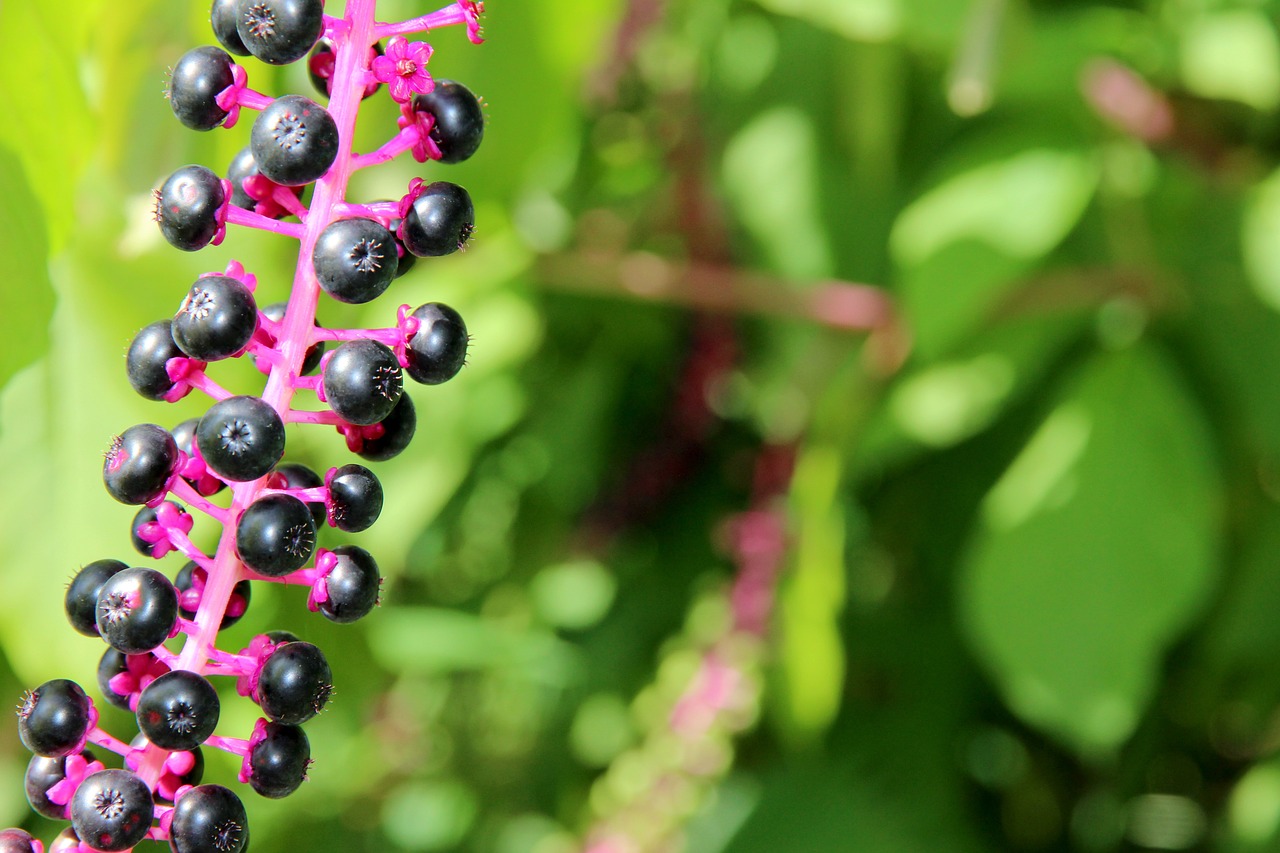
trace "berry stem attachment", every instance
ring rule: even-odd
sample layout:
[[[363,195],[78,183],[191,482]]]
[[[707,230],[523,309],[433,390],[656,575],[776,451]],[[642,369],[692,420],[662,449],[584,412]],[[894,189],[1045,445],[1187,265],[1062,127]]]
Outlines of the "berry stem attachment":
[[[226,221],[230,223],[278,234],[301,240],[306,232],[303,224],[284,222],[271,219],[258,213],[232,206],[227,210]]]
[[[365,154],[355,154],[351,157],[353,169],[360,169],[388,162],[401,154],[410,150],[420,141],[420,131],[416,125],[409,125],[401,130],[397,135],[381,146],[373,151]]]

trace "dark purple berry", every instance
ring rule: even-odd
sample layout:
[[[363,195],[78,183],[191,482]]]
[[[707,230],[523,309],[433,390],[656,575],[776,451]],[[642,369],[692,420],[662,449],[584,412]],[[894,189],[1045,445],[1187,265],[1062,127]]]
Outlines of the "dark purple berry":
[[[418,329],[408,342],[406,349],[407,364],[405,370],[412,379],[420,383],[431,385],[440,384],[454,377],[465,364],[469,340],[467,329],[460,315],[452,308],[442,303],[428,303],[417,308],[412,315],[420,324]]]
[[[27,799],[34,811],[46,817],[57,820],[67,819],[66,806],[51,802],[47,797],[49,789],[66,778],[66,764],[67,756],[49,757],[35,755],[29,762],[24,779],[24,786]],[[95,759],[91,752],[86,751],[81,754],[88,763]],[[0,853],[4,853],[4,847],[0,844]]]
[[[74,630],[83,635],[93,637],[98,637],[96,617],[98,594],[103,584],[118,572],[128,568],[126,564],[120,561],[111,559],[103,559],[88,564],[79,571],[68,586],[64,600],[65,613]]]
[[[149,652],[163,643],[169,636],[177,620],[177,591],[165,575],[155,570],[143,568],[130,568],[117,573],[104,583],[100,589],[97,610],[97,626],[102,637],[111,647],[127,655]]]
[[[157,521],[157,514],[156,509],[149,507],[144,507],[135,515],[131,528],[131,541],[134,547],[142,556],[155,558],[159,558],[162,554],[158,555],[155,550],[158,543],[149,542],[142,538],[141,531],[143,526]],[[189,515],[185,509],[174,501],[166,501],[164,502],[175,508],[181,516]],[[166,543],[168,539],[161,539],[160,543]]]
[[[308,738],[300,727],[273,722],[265,724],[265,738],[253,746],[249,755],[250,775],[249,782],[256,792],[265,797],[275,799],[284,797],[295,791],[305,779],[308,766],[311,762]]]
[[[189,357],[208,362],[227,358],[241,351],[248,343],[257,327],[257,306],[251,291],[238,279],[222,275],[208,275],[197,279],[184,298],[172,322],[173,340]]]
[[[157,193],[155,217],[166,240],[176,248],[186,251],[195,251],[205,247],[212,241],[218,229],[218,214],[226,199],[222,182],[211,170],[199,165],[188,165],[174,172],[165,182]]]
[[[129,849],[143,840],[151,826],[153,815],[153,803],[151,791],[143,780],[127,770],[107,769],[91,775],[81,783],[71,801],[72,828],[83,841],[97,851],[120,851]]]
[[[258,686],[258,697],[263,713],[273,721],[293,725],[304,723],[322,710],[332,693],[332,674],[324,655],[317,646],[305,642],[287,642],[275,648],[262,666]]]
[[[27,832],[18,828],[9,828],[0,831],[0,853],[34,853],[42,848],[38,847],[39,842]]]
[[[173,383],[166,371],[166,364],[171,359],[185,356],[173,339],[170,320],[161,320],[150,324],[139,331],[131,343],[126,358],[126,369],[129,383],[137,393],[148,399],[159,401],[172,389]]]
[[[304,465],[297,463],[281,463],[268,477],[266,483],[267,487],[281,490],[312,489],[324,486],[324,481],[316,472]],[[307,502],[316,530],[327,520],[327,510],[324,501]]]
[[[195,439],[195,432],[199,422],[198,418],[192,418],[179,423],[170,431],[179,450],[188,456],[193,456],[193,443]],[[201,494],[207,496],[218,493],[225,488],[226,484],[211,473],[206,471],[198,478],[182,478]]]
[[[373,557],[364,549],[351,545],[345,545],[332,549],[338,563],[326,577],[327,600],[320,604],[320,611],[333,622],[340,623],[353,622],[368,614],[378,602],[381,578],[377,564]]]
[[[260,173],[276,183],[287,186],[298,186],[312,182],[326,173],[336,158],[339,140],[336,124],[325,109],[309,99],[296,95],[287,95],[275,100],[262,111],[253,124],[250,145]]]
[[[358,464],[347,464],[337,469],[329,481],[330,494],[328,512],[331,523],[335,528],[348,532],[359,532],[368,528],[377,520],[383,505],[383,491],[379,481],[372,471]]]
[[[71,680],[54,679],[27,693],[18,709],[19,733],[22,743],[32,752],[45,757],[62,757],[81,749],[90,726],[92,702],[80,686]]]
[[[328,98],[331,94],[331,82],[336,64],[336,55],[329,40],[322,37],[312,49],[307,62],[308,73],[312,83],[319,93]],[[379,90],[381,83],[371,79],[365,86],[361,99],[367,98]],[[370,47],[367,58],[369,63],[383,52],[379,42]]]
[[[468,159],[478,149],[483,137],[485,120],[480,100],[463,85],[452,80],[436,79],[434,89],[429,93],[417,95],[413,102],[413,110],[431,114],[434,119],[430,136],[441,152],[440,163],[456,163]]]
[[[179,593],[179,607],[181,615],[193,621],[198,613],[194,606],[188,607],[189,603],[194,603],[194,597],[190,602],[187,594],[197,580],[202,587],[207,583],[207,573],[193,561],[188,561],[174,578],[174,584]],[[225,629],[237,623],[247,610],[252,596],[252,585],[247,579],[236,583],[228,600],[227,606],[220,624],[220,629]]]
[[[402,394],[392,411],[378,423],[383,429],[383,434],[376,438],[365,438],[356,452],[364,460],[379,462],[393,458],[406,449],[413,437],[416,430],[416,410],[409,394]]]
[[[396,241],[398,260],[396,274],[396,278],[401,277],[413,267],[418,257],[408,251],[398,236],[401,220],[397,218],[390,221],[388,227]]]
[[[320,36],[323,26],[323,0],[238,0],[236,25],[239,36],[249,52],[262,61],[270,64],[279,65],[291,63],[306,55]]]
[[[255,480],[269,472],[282,457],[285,446],[285,433],[283,421],[273,407],[259,398],[248,396],[235,396],[215,403],[201,419],[196,429],[196,443],[207,466],[224,479],[239,482]]]
[[[178,669],[162,675],[141,691],[136,711],[139,729],[151,743],[171,751],[189,751],[200,745],[214,732],[220,713],[219,699],[216,691],[206,678],[194,672]]]
[[[396,234],[411,253],[420,257],[434,257],[448,255],[464,247],[474,230],[474,211],[471,199],[466,190],[454,183],[439,181],[428,184],[413,204]]]
[[[247,56],[251,55],[248,49],[240,38],[236,25],[237,14],[236,10],[237,0],[214,0],[212,5],[210,18],[211,26],[215,36],[219,42],[227,51],[238,56]]]
[[[333,298],[343,303],[360,304],[370,301],[383,293],[395,277],[398,264],[398,257],[395,239],[389,230],[375,220],[363,218],[337,220],[327,226],[320,235],[312,254],[313,267],[320,287]]]
[[[243,209],[254,211],[269,218],[278,219],[290,214],[289,211],[270,197],[273,188],[281,186],[262,175],[253,156],[252,147],[245,146],[228,165],[227,179],[232,185],[232,204]],[[303,191],[303,187],[286,187],[296,197],[300,197]],[[254,196],[246,189],[246,181],[253,190]],[[261,196],[265,199],[261,202],[255,196]]]
[[[339,416],[352,424],[367,425],[379,422],[389,414],[402,395],[402,380],[400,364],[394,353],[382,343],[365,339],[343,343],[334,352],[323,372],[323,389],[328,403]]]
[[[248,837],[247,816],[242,802],[233,791],[220,785],[207,784],[195,787],[182,794],[175,805],[170,830],[169,844],[174,853],[239,853],[246,848]]]
[[[166,94],[174,114],[184,126],[194,130],[207,131],[219,126],[228,117],[228,111],[220,108],[215,101],[216,96],[233,84],[233,60],[224,50],[210,46],[200,46],[189,51],[181,57],[173,69]]]
[[[108,646],[101,658],[97,670],[97,681],[99,688],[107,702],[122,710],[131,712],[129,697],[118,693],[110,686],[111,679],[128,671],[128,656]]]
[[[258,573],[272,577],[280,577],[302,567],[311,557],[315,549],[316,533],[310,510],[301,500],[286,494],[270,494],[255,501],[242,513],[236,527],[236,549],[244,564]]]
[[[148,503],[165,494],[167,482],[175,471],[179,461],[178,448],[169,432],[154,424],[142,424],[131,427],[113,440],[104,458],[103,477],[105,488],[119,502],[136,505]]]
[[[47,853],[78,853],[81,849],[80,845],[81,841],[71,826],[67,826],[56,836],[51,844],[47,849]]]
[[[267,638],[270,642],[276,645],[293,642],[297,642],[301,639],[291,632],[282,629],[272,630],[261,635]]]

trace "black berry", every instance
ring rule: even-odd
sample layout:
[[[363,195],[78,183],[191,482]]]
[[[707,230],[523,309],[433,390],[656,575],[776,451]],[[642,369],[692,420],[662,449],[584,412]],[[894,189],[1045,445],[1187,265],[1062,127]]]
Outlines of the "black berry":
[[[90,725],[92,702],[79,685],[67,679],[54,679],[27,693],[18,709],[19,733],[22,743],[33,753],[47,757],[63,757],[81,748]]]
[[[262,666],[258,686],[259,703],[264,714],[273,721],[293,725],[298,725],[312,718],[323,709],[332,692],[332,674],[326,659],[318,646],[304,642],[287,642],[275,648]]]
[[[402,394],[401,367],[394,353],[383,344],[368,339],[345,342],[335,350],[323,372],[323,389],[328,403],[339,416],[353,424],[368,425],[379,422],[389,414]]]
[[[142,424],[131,427],[113,440],[104,458],[103,471],[104,485],[113,498],[123,503],[137,505],[151,502],[165,493],[167,482],[176,469],[179,459],[177,446],[169,432],[154,424]]]
[[[377,520],[383,505],[383,491],[379,481],[372,471],[358,464],[347,464],[337,469],[329,481],[330,494],[328,511],[331,523],[335,528],[348,532],[357,532],[367,529]]]
[[[335,160],[339,142],[337,127],[329,113],[315,102],[298,95],[287,95],[275,100],[262,111],[253,124],[250,145],[260,173],[276,183],[287,186],[298,186],[312,182],[326,173]]]
[[[127,770],[109,769],[91,775],[81,783],[71,801],[72,826],[78,836],[87,844],[96,850],[113,851],[127,850],[142,841],[150,828],[153,815],[153,803],[151,791],[143,780]]]
[[[413,110],[431,114],[434,119],[430,135],[441,152],[440,162],[455,163],[468,159],[478,149],[483,137],[485,120],[480,100],[461,84],[451,80],[436,79],[432,92],[415,96]]]
[[[316,276],[321,288],[333,298],[344,303],[361,304],[372,300],[384,292],[396,275],[398,260],[396,241],[390,231],[380,223],[372,219],[354,218],[333,222],[322,231],[313,250],[312,261]]]
[[[284,490],[307,489],[322,487],[324,483],[323,479],[314,471],[308,467],[299,463],[282,463],[269,475],[266,484],[269,488]],[[323,501],[307,502],[316,529],[326,522],[327,510]]]
[[[195,787],[182,794],[175,805],[170,828],[170,846],[174,853],[239,853],[246,848],[248,841],[248,829],[246,812],[240,799],[233,791],[220,785],[208,784]]]
[[[263,575],[279,577],[302,567],[310,558],[315,549],[316,532],[310,509],[300,500],[288,494],[270,494],[255,501],[243,512],[236,526],[236,549],[245,565]]]
[[[197,279],[184,298],[172,322],[173,339],[180,349],[190,357],[208,362],[227,358],[241,351],[249,342],[257,326],[257,306],[251,291],[238,279],[222,275],[208,275]]]
[[[0,853],[35,853],[39,849],[37,840],[25,831],[17,828],[0,829]]]
[[[24,778],[25,793],[32,808],[39,814],[57,820],[66,820],[66,806],[51,802],[47,796],[49,789],[66,778],[66,756],[50,757],[35,755],[29,762]],[[91,752],[82,753],[86,761],[95,760]],[[0,853],[4,853],[5,848],[0,844]]]
[[[236,23],[237,31],[247,50],[263,62],[276,65],[289,64],[307,54],[319,37],[323,28],[323,0],[238,0]]]
[[[172,338],[171,321],[166,319],[151,323],[138,332],[131,343],[126,358],[126,369],[129,383],[137,393],[148,399],[159,401],[172,389],[173,384],[166,371],[166,364],[171,359],[185,356]]]
[[[129,696],[117,693],[111,686],[110,682],[116,676],[128,672],[128,656],[110,647],[104,651],[97,669],[97,681],[99,688],[107,702],[122,710],[132,712]]]
[[[428,303],[417,308],[412,315],[420,324],[418,329],[408,342],[406,349],[407,364],[405,370],[412,379],[420,383],[431,385],[443,383],[457,374],[465,364],[469,340],[467,329],[460,315],[452,308],[442,303]]]
[[[256,480],[271,470],[283,455],[285,444],[284,424],[273,407],[257,397],[235,396],[215,403],[201,419],[196,429],[196,443],[207,466],[224,479],[240,482]]]
[[[96,615],[98,594],[103,584],[118,572],[128,568],[126,564],[117,560],[106,559],[93,562],[83,567],[76,575],[68,586],[64,600],[65,613],[74,630],[85,636],[98,637]]]
[[[193,561],[188,561],[174,578],[174,584],[179,593],[179,609],[182,617],[193,620],[197,614],[195,607],[188,607],[187,593],[197,580],[203,586],[207,581],[207,572]],[[227,606],[220,624],[220,630],[236,624],[246,612],[252,596],[252,585],[248,580],[236,582],[228,601]]]
[[[189,751],[200,745],[214,732],[220,713],[220,705],[217,693],[209,681],[199,674],[185,670],[174,670],[159,677],[141,691],[136,711],[139,729],[151,743],[170,751]]]
[[[102,637],[111,647],[127,655],[148,652],[162,644],[169,636],[177,620],[177,591],[165,575],[155,570],[143,568],[130,568],[115,574],[101,586],[97,608],[97,626]]]
[[[306,778],[306,771],[310,762],[310,748],[308,739],[301,727],[273,722],[268,722],[265,727],[265,738],[253,747],[249,755],[250,773],[249,781],[254,790],[262,796],[274,799],[285,797],[295,791]]]
[[[194,130],[207,131],[219,126],[228,117],[228,111],[217,106],[215,96],[233,84],[232,68],[234,64],[227,52],[213,46],[203,46],[192,49],[182,56],[173,69],[166,94],[174,114],[184,126]]]
[[[327,600],[320,604],[321,613],[337,624],[353,622],[368,614],[378,602],[381,579],[378,567],[373,557],[364,549],[351,545],[345,545],[332,549],[338,563],[326,577]]]
[[[195,251],[209,245],[218,230],[218,214],[226,199],[221,180],[210,170],[202,166],[188,165],[176,171],[167,179],[158,192],[155,217],[166,240],[176,248],[186,251]]]
[[[420,196],[415,200],[396,234],[411,253],[420,257],[444,256],[461,249],[469,239],[474,229],[474,211],[471,199],[467,191],[458,185],[449,182],[437,181],[426,186]]]
[[[240,37],[236,25],[237,10],[236,10],[237,0],[214,0],[211,9],[210,21],[213,32],[219,42],[227,51],[238,56],[247,56],[251,55],[249,51]]]
[[[402,394],[399,400],[388,415],[378,423],[384,429],[382,435],[376,438],[366,438],[361,441],[360,446],[355,452],[365,460],[378,462],[392,459],[407,448],[416,431],[416,410],[409,394]]]
[[[396,275],[397,279],[409,271],[415,264],[417,257],[406,249],[398,234],[401,220],[397,218],[391,220],[388,226],[396,241],[398,260]]]
[[[279,185],[262,175],[253,156],[252,148],[247,146],[235,156],[228,167],[226,179],[232,184],[232,204],[243,209],[250,210],[275,219],[288,215],[289,211],[270,198],[273,188]],[[303,187],[288,187],[295,197],[301,197]],[[246,183],[255,190],[252,196],[246,188]],[[265,201],[260,201],[254,195],[263,197]]]
[[[172,429],[171,433],[179,450],[188,456],[193,455],[193,443],[195,439],[195,432],[199,422],[198,418],[192,418],[181,422]],[[207,471],[197,478],[183,478],[201,494],[207,496],[218,493],[225,488],[226,484],[211,473]]]

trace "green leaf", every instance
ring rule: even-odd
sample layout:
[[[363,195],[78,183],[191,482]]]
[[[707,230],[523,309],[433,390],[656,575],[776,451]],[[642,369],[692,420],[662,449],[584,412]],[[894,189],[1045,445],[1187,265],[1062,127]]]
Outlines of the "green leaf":
[[[1161,656],[1203,604],[1217,575],[1219,486],[1203,418],[1162,356],[1147,348],[1096,357],[1065,392],[983,502],[981,524],[967,557],[960,588],[960,610],[975,652],[990,671],[1011,711],[1085,755],[1096,757],[1116,749],[1131,734],[1157,682]]]
[[[0,198],[5,200],[0,206],[0,256],[6,259],[6,285],[0,292],[0,334],[9,344],[0,349],[0,388],[4,387],[15,372],[39,357],[48,346],[48,325],[53,311],[54,295],[48,272],[49,242],[41,205],[34,193],[20,160],[7,146],[0,144]]]

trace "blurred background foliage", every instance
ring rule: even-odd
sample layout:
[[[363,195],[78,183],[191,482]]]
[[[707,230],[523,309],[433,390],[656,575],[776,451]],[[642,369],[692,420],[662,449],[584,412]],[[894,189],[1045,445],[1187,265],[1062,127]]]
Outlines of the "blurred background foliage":
[[[415,174],[461,182],[475,197],[479,232],[464,255],[425,262],[373,306],[321,305],[325,325],[388,326],[395,304],[442,300],[461,310],[475,339],[467,371],[445,387],[411,389],[421,420],[413,447],[377,469],[389,498],[379,525],[355,540],[375,553],[388,579],[382,608],[358,626],[336,626],[306,612],[301,590],[264,588],[222,645],[235,650],[263,629],[287,628],[324,647],[336,673],[337,699],[312,725],[313,781],[283,804],[248,799],[255,849],[571,853],[600,821],[644,849],[694,852],[1280,850],[1280,85],[1280,1],[1263,0],[491,0],[481,48],[453,29],[434,33],[433,74],[462,81],[488,101],[487,139],[473,160],[455,167],[398,163],[360,174],[353,198],[395,198]],[[141,420],[170,426],[203,410],[194,396],[165,411],[128,390],[122,356],[136,329],[173,311],[192,278],[238,258],[259,275],[261,300],[284,299],[295,259],[291,241],[235,229],[221,247],[186,256],[165,245],[149,220],[150,189],[186,162],[224,171],[251,124],[203,135],[181,129],[161,98],[165,69],[192,45],[211,43],[205,2],[75,0],[57,5],[0,0],[0,333],[0,577],[0,694],[64,676],[92,685],[101,645],[71,632],[61,615],[62,582],[91,559],[128,556],[131,512],[102,493],[96,463],[110,436]],[[764,644],[732,632],[727,589],[736,569],[729,524],[752,507],[785,520],[784,571]],[[711,648],[727,654],[746,688],[695,742],[671,737],[672,713]],[[50,838],[56,828],[29,816],[19,782],[27,757],[12,734],[0,740],[0,825],[23,822]],[[304,427],[289,434],[289,457],[323,470],[348,457],[331,431]],[[365,102],[356,149],[372,149],[395,128],[389,100]],[[249,66],[259,91],[312,93],[301,69]],[[228,695],[219,733],[247,736],[256,709]],[[220,366],[216,379],[239,391],[261,387],[250,365]],[[208,781],[230,782],[236,764],[211,754]],[[420,3],[386,0],[381,19],[421,14]],[[127,737],[132,721],[108,709],[104,725]],[[759,473],[780,458],[784,473],[762,492]]]

